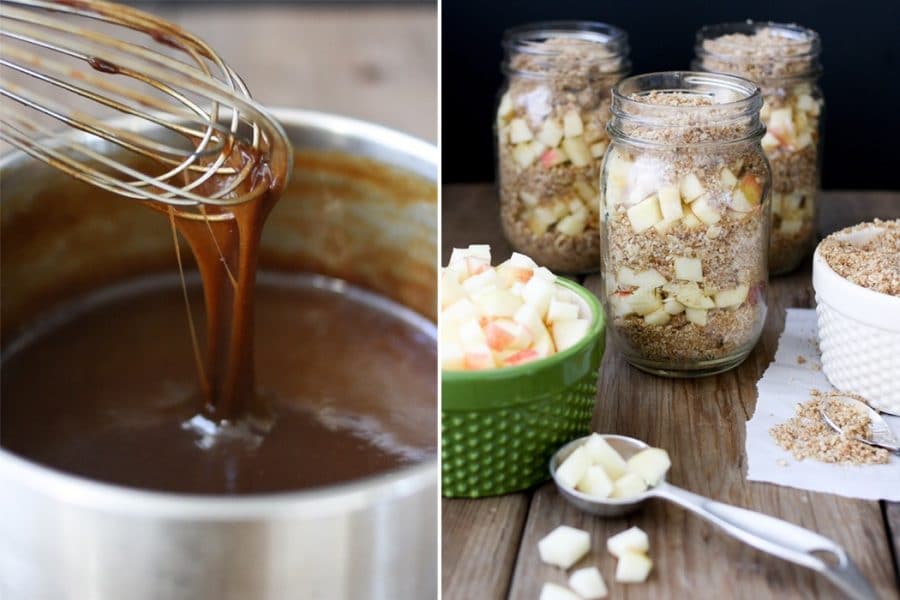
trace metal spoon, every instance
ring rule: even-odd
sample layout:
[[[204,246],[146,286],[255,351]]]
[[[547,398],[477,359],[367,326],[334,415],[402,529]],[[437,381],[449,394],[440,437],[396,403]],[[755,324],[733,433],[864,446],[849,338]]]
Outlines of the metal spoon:
[[[900,444],[886,422],[878,412],[863,402],[850,397],[839,396],[830,398],[828,402],[821,403],[819,409],[820,414],[826,423],[839,434],[843,435],[843,430],[827,414],[826,407],[833,401],[841,402],[867,415],[871,422],[871,439],[864,439],[858,436],[854,436],[850,439],[869,445],[885,449],[896,454],[900,455]]]
[[[625,499],[599,499],[561,485],[556,478],[557,467],[579,446],[589,439],[585,437],[570,442],[555,453],[550,462],[550,471],[561,495],[581,510],[604,517],[618,517],[636,510],[647,500],[654,497],[666,499],[675,503],[722,528],[726,533],[762,551],[821,573],[853,600],[872,600],[878,597],[871,585],[856,567],[843,548],[828,538],[785,521],[757,512],[717,502],[667,483],[665,479],[636,497]],[[602,437],[626,459],[649,446],[642,441],[625,436],[607,434]],[[824,555],[832,560],[823,560]]]

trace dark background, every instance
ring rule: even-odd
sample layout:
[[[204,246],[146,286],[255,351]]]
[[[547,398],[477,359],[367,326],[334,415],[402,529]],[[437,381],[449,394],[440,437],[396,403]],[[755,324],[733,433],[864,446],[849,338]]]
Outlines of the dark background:
[[[626,29],[631,43],[632,74],[690,68],[695,32],[701,25],[748,19],[794,22],[818,31],[822,39],[824,75],[820,81],[826,100],[824,145],[823,187],[831,189],[900,189],[900,1],[856,0],[833,2],[760,0],[755,2],[703,2],[695,0],[610,1],[596,0],[445,0],[442,4],[442,179],[443,183],[489,181],[494,179],[493,123],[497,92],[501,85],[501,34],[509,26],[543,20],[581,19],[603,21]]]

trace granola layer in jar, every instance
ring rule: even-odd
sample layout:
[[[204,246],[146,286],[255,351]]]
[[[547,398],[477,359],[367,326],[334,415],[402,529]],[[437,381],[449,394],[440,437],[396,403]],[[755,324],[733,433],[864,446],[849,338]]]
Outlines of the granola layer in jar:
[[[771,175],[759,142],[765,130],[758,119],[762,101],[758,87],[746,80],[726,75],[684,72],[647,74],[623,80],[613,91],[610,125],[611,143],[601,174],[601,234],[603,249],[603,300],[614,341],[629,363],[653,373],[671,376],[697,376],[724,371],[741,363],[758,340],[765,319]]]
[[[507,31],[504,37],[506,85],[501,92],[496,124],[501,222],[506,236],[514,247],[554,271],[577,273],[599,271],[600,264],[598,180],[601,162],[608,145],[607,125],[611,87],[621,79],[629,68],[627,36],[623,31],[605,24],[584,22],[550,22],[523,26]]]
[[[761,87],[764,101],[760,116],[768,129],[761,143],[771,166],[773,179],[772,208],[773,221],[770,243],[769,268],[772,275],[789,272],[798,266],[811,252],[815,244],[815,222],[816,200],[820,185],[823,95],[816,82],[821,73],[819,35],[814,31],[794,25],[748,22],[706,26],[697,33],[695,69],[734,74],[754,81]]]

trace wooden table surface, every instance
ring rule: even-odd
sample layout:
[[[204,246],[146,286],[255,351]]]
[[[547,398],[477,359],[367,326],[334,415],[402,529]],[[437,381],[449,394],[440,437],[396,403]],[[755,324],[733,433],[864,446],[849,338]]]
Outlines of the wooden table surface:
[[[181,25],[208,43],[244,78],[254,96],[265,105],[332,112],[382,124],[433,142],[437,141],[437,12],[434,6],[348,5],[227,4],[161,3],[142,4],[140,8]]]
[[[610,589],[610,598],[753,598],[841,598],[841,594],[823,577],[748,547],[670,503],[654,500],[639,513],[624,518],[604,520],[578,512],[560,497],[550,482],[531,490],[499,497],[473,500],[449,499],[442,500],[443,600],[537,599],[543,581],[565,583],[564,571],[540,563],[535,543],[556,526],[566,524],[590,531],[593,542],[591,554],[582,564],[598,564]],[[746,481],[745,422],[752,416],[756,401],[756,383],[773,358],[787,307],[809,307],[813,300],[809,260],[801,270],[771,281],[769,313],[762,338],[747,360],[735,370],[716,376],[692,380],[672,380],[649,375],[629,366],[610,343],[603,358],[593,430],[631,435],[668,450],[673,463],[668,480],[679,486],[722,501],[757,510],[820,532],[843,545],[884,599],[900,598],[900,504],[866,501]],[[446,185],[443,190],[442,261],[446,262],[451,248],[489,242],[496,257],[507,257],[512,250],[500,231],[496,194],[493,185]],[[900,192],[825,192],[821,201],[819,235],[874,217],[900,218]],[[655,568],[647,584],[626,586],[613,582],[615,560],[605,550],[606,538],[635,524],[649,533]],[[597,294],[600,278],[591,275],[584,284]]]
[[[142,3],[139,8],[179,25],[203,39],[244,79],[254,97],[266,106],[312,110],[349,116],[387,126],[434,143],[437,139],[437,12],[435,7],[426,5],[375,5],[367,6],[238,4],[218,3],[168,3]],[[63,104],[77,102],[69,92],[56,91],[55,100]],[[9,78],[24,85],[33,85],[30,79],[13,75]],[[96,115],[96,104],[85,102],[86,110]],[[10,147],[0,141],[0,155]],[[120,114],[110,110],[110,117]]]

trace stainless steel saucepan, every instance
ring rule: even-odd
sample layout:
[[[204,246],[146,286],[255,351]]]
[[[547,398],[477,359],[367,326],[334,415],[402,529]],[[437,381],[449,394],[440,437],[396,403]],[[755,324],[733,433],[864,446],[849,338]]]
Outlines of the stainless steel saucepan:
[[[437,585],[437,458],[344,485],[291,493],[237,497],[191,496],[143,491],[90,481],[45,468],[0,448],[0,598],[19,600],[281,599],[356,598],[392,600],[435,598]],[[435,183],[437,174],[437,148],[385,128],[335,116],[292,110],[275,110],[296,151],[292,185],[269,219],[263,241],[261,264],[333,275],[387,296],[434,320],[436,311],[437,194],[402,182],[411,173]],[[0,159],[0,239],[1,329],[5,340],[33,316],[51,308],[59,290],[78,290],[104,284],[108,272],[122,277],[148,269],[172,267],[171,233],[156,211],[96,191],[96,199],[75,208],[66,202],[67,192],[80,184],[21,154],[15,152]],[[410,442],[436,445],[437,405],[412,407],[404,398],[389,398],[393,410],[405,411]],[[47,236],[23,236],[15,225],[23,220],[47,225]],[[119,125],[139,127],[125,119]]]

